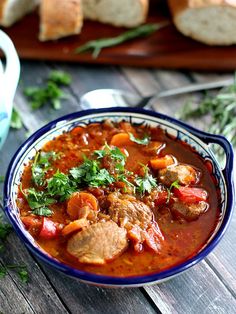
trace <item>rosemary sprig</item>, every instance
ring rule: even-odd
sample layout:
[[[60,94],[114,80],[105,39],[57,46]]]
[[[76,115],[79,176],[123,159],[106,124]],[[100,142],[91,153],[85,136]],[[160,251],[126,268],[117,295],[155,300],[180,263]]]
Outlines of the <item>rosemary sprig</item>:
[[[104,38],[99,39],[95,40],[92,40],[81,46],[75,49],[75,53],[81,53],[92,50],[93,51],[92,56],[93,58],[97,58],[99,54],[103,48],[110,47],[121,44],[122,43],[138,37],[142,37],[147,36],[164,27],[170,24],[168,21],[164,21],[164,22],[152,24],[148,24],[142,25],[138,27],[125,32],[116,37]]]
[[[214,134],[219,134],[224,136],[231,142],[234,147],[236,147],[236,72],[235,74],[234,84],[220,90],[216,96],[212,96],[206,95],[196,108],[192,108],[192,103],[190,102],[187,103],[178,114],[179,119],[187,120],[191,118],[199,118],[209,114],[211,120],[209,124],[210,126],[205,130]],[[223,150],[219,147],[215,150],[219,158],[222,159],[223,155]]]

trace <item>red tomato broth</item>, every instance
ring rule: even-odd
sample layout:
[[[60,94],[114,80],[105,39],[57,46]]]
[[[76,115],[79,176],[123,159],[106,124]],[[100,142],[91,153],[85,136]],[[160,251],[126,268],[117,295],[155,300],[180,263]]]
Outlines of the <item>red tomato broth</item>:
[[[192,165],[201,171],[200,181],[197,186],[202,187],[208,192],[209,209],[196,220],[192,221],[179,220],[174,218],[167,206],[165,206],[161,209],[155,208],[153,212],[156,220],[163,234],[165,239],[158,254],[152,252],[144,246],[144,250],[140,253],[135,252],[131,246],[122,254],[118,257],[102,266],[84,264],[80,262],[66,251],[67,238],[60,235],[54,239],[46,240],[34,235],[37,242],[46,252],[60,261],[75,268],[93,273],[121,277],[125,276],[142,275],[162,271],[179,264],[187,260],[198,252],[205,244],[213,232],[219,217],[219,196],[214,183],[214,179],[205,165],[203,160],[191,147],[180,141],[173,139],[158,128],[156,129],[151,129],[152,139],[166,143],[165,148],[161,151],[160,156],[171,154],[175,156],[180,163]],[[88,142],[78,141],[78,137],[81,137],[81,128],[76,132],[65,133],[49,142],[43,147],[43,151],[53,151],[61,153],[60,159],[54,161],[53,165],[54,173],[57,168],[66,174],[70,168],[77,166],[82,163],[83,158],[83,154],[90,156],[92,151],[99,149],[103,146],[105,142],[109,143],[113,134],[117,134],[117,128],[111,129],[105,127],[100,124],[92,124],[83,130]],[[139,163],[147,164],[152,156],[144,152],[140,149],[141,145],[134,143],[125,147],[129,154],[126,163],[126,169],[135,172],[140,167]],[[67,201],[50,206],[54,213],[50,219],[61,224],[66,224],[71,220],[66,212]],[[31,175],[31,164],[25,167],[21,182],[23,189],[32,186]],[[27,216],[30,212],[30,208],[26,200],[22,200],[24,195],[19,191],[19,195],[18,205],[22,216]],[[133,126],[141,139],[147,130],[145,128]]]

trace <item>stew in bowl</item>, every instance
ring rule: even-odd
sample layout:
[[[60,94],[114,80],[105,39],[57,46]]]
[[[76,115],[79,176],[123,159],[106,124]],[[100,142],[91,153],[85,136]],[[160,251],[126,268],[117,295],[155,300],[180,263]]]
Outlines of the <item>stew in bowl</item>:
[[[111,285],[136,285],[168,278],[191,266],[205,256],[219,240],[228,224],[234,199],[231,179],[232,155],[231,147],[225,139],[198,132],[207,141],[211,140],[225,146],[230,154],[227,165],[229,171],[227,177],[221,170],[207,144],[197,137],[196,131],[170,118],[146,111],[121,108],[122,112],[112,109],[81,113],[76,113],[47,126],[34,135],[17,154],[8,171],[8,182],[5,188],[7,202],[6,211],[20,235],[35,253],[54,266],[79,278],[90,282]]]

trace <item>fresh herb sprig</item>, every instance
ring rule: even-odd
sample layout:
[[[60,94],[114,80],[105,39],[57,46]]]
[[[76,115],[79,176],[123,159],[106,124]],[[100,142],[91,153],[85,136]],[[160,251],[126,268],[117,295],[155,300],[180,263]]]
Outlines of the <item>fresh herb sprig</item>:
[[[141,164],[141,165],[143,168],[144,172],[144,176],[139,176],[134,179],[134,183],[135,182],[137,186],[136,191],[142,195],[143,195],[147,192],[150,193],[153,188],[157,187],[157,182],[155,178],[149,173],[149,167],[146,165]]]
[[[29,279],[29,277],[26,265],[7,265],[4,267],[5,266],[0,266],[0,279],[3,279],[6,275],[9,270],[14,270],[16,271],[18,276],[22,283],[27,283]]]
[[[147,36],[164,27],[165,27],[170,24],[167,20],[163,22],[154,24],[145,24],[125,32],[116,37],[104,38],[99,39],[90,41],[83,45],[77,48],[76,47],[75,53],[81,53],[92,50],[92,56],[93,58],[97,58],[100,53],[102,49],[109,47],[115,46],[138,37],[143,37]]]
[[[19,130],[20,129],[23,127],[23,124],[20,113],[19,112],[14,106],[13,109],[11,119],[10,126],[11,128]]]
[[[236,73],[235,76],[235,80],[233,85],[227,87],[220,90],[216,96],[207,96],[198,104],[197,108],[194,109],[191,102],[186,103],[182,110],[178,113],[178,117],[184,120],[187,120],[191,118],[199,118],[204,116],[209,115],[211,120],[209,124],[207,124],[211,126],[206,128],[206,131],[216,134],[220,134],[226,137],[231,142],[234,147],[236,147]],[[224,156],[222,151],[219,147],[215,150],[220,159]]]
[[[177,180],[173,182],[172,183],[168,189],[167,190],[167,198],[166,203],[168,204],[170,202],[171,194],[173,188],[177,188],[178,190],[179,186],[180,188],[179,181]]]
[[[36,184],[38,186],[43,186],[45,182],[44,179],[45,175],[47,171],[50,167],[51,166],[51,162],[54,161],[59,158],[59,154],[58,154],[54,152],[37,152],[37,153],[34,159],[31,170],[32,174],[32,179],[35,185]]]
[[[148,145],[150,142],[150,137],[147,135],[146,135],[141,139],[137,138],[131,133],[129,133],[129,136],[131,141],[141,145]]]
[[[71,83],[71,79],[70,75],[64,72],[60,71],[52,71],[49,75],[47,81],[46,86],[42,87],[37,87],[33,86],[25,88],[24,91],[25,96],[29,99],[32,109],[38,109],[49,103],[53,109],[57,110],[61,108],[61,100],[67,98],[67,96],[61,88],[63,86],[67,86]]]

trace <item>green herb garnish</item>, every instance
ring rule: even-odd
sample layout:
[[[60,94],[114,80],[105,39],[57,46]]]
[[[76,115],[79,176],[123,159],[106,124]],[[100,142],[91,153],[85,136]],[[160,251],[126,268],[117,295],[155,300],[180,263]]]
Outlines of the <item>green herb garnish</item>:
[[[166,203],[168,204],[170,200],[171,194],[171,192],[173,188],[177,188],[177,190],[180,186],[178,182],[180,181],[177,180],[173,182],[167,190],[167,198]]]
[[[3,266],[0,267],[0,279],[3,279],[6,275],[8,270],[12,270],[12,269],[17,271],[18,276],[20,279],[22,283],[27,283],[29,279],[28,274],[28,273],[26,265],[6,265],[5,267]]]
[[[60,71],[52,71],[50,74],[45,87],[28,87],[24,89],[24,93],[26,97],[30,100],[31,108],[33,109],[37,109],[43,107],[46,103],[50,104],[52,108],[57,110],[61,108],[61,100],[67,98],[67,96],[61,88],[62,85],[69,85],[71,81],[71,79],[70,75],[64,72]]]
[[[76,187],[75,183],[71,180],[70,180],[69,176],[57,170],[57,171],[51,178],[47,180],[47,190],[50,196],[60,197],[60,201],[63,201],[70,197],[70,195],[76,191]]]
[[[23,191],[22,191],[25,197],[26,198],[31,209],[35,210],[36,209],[44,208],[55,203],[56,201],[55,199],[51,197],[46,193],[42,191],[38,191],[34,188],[30,188]]]
[[[93,58],[97,58],[103,48],[112,47],[133,39],[135,38],[147,36],[164,27],[168,26],[170,24],[167,20],[165,22],[153,24],[148,24],[142,25],[138,27],[125,32],[116,37],[104,38],[99,39],[90,41],[83,45],[77,48],[76,47],[75,53],[81,53],[92,50],[92,54]]]
[[[0,175],[0,183],[4,183],[5,177],[2,175]]]
[[[211,121],[206,124],[211,126],[206,128],[206,130],[211,133],[223,135],[231,142],[234,147],[236,147],[236,72],[235,74],[235,81],[233,85],[227,87],[222,89],[216,96],[207,96],[200,102],[198,106],[194,110],[192,102],[188,102],[178,114],[178,117],[184,120],[192,118],[199,118],[209,114]],[[221,160],[223,156],[223,152],[217,144],[217,148],[214,147],[216,152]]]
[[[15,107],[13,107],[12,116],[11,115],[11,120],[10,124],[11,128],[16,129],[21,129],[23,127],[23,123],[21,117],[19,113]]]
[[[155,178],[149,173],[149,169],[147,165],[143,165],[141,164],[143,167],[145,173],[143,177],[138,177],[134,180],[137,186],[136,191],[142,195],[146,192],[150,193],[153,188],[157,187],[157,182]]]
[[[56,71],[52,71],[49,76],[49,80],[52,82],[53,82],[58,85],[66,85],[66,86],[70,85],[72,80],[70,75],[69,74],[64,72],[65,71],[61,71],[55,70]]]
[[[44,216],[47,217],[52,216],[52,210],[51,210],[47,207],[39,207],[41,208],[37,208],[33,210],[32,209],[32,214],[40,216]]]
[[[0,239],[3,241],[5,241],[7,237],[12,230],[12,226],[10,224],[2,222],[1,220],[0,222]]]
[[[148,145],[150,141],[150,137],[147,135],[144,136],[143,139],[141,139],[134,137],[135,136],[131,133],[129,133],[129,136],[131,141],[141,145]]]
[[[54,152],[37,152],[31,169],[32,173],[32,179],[34,183],[38,186],[43,186],[45,183],[44,179],[45,175],[45,174],[50,167],[51,165],[51,161],[52,161],[56,160],[59,156],[60,155]]]

